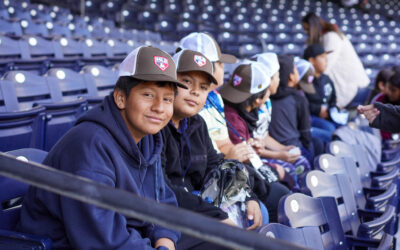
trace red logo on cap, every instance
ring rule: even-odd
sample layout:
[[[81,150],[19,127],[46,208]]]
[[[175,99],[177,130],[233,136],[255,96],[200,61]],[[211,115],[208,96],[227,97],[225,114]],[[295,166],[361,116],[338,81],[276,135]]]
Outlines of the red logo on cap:
[[[242,77],[238,76],[240,75],[235,74],[233,78],[233,86],[238,86],[242,81]]]
[[[154,64],[162,71],[164,71],[169,68],[169,62],[167,58],[160,56],[154,56]]]
[[[202,56],[198,55],[194,55],[194,60],[196,64],[200,67],[202,67],[206,65],[206,59]]]

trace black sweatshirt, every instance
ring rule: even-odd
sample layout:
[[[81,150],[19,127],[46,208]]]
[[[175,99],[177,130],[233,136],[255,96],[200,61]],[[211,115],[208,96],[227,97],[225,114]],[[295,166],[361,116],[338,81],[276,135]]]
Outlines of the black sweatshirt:
[[[164,146],[162,154],[162,163],[166,176],[166,180],[175,193],[178,202],[178,206],[184,208],[221,220],[228,218],[227,214],[220,209],[211,204],[204,201],[190,192],[202,189],[203,181],[209,171],[217,166],[223,160],[224,156],[216,152],[209,137],[207,127],[203,119],[198,115],[182,120],[178,129],[170,122],[162,131]]]
[[[309,149],[311,138],[311,134],[310,130],[311,126],[307,99],[300,95],[294,88],[292,93],[284,97],[271,99],[272,103],[272,112],[271,121],[269,129],[269,135],[284,145],[288,145],[303,146]]]
[[[318,78],[314,78],[313,83],[312,83],[316,91],[316,93],[312,94],[306,94],[309,104],[309,108],[311,115],[318,116],[319,116],[321,108],[321,105],[326,104],[328,109],[336,106],[336,93],[332,80],[327,75],[323,74]]]
[[[385,104],[378,102],[377,101],[374,105],[380,112],[380,113],[375,119],[372,123],[371,126],[377,128],[393,133],[399,133],[400,131],[400,106],[397,105]]]

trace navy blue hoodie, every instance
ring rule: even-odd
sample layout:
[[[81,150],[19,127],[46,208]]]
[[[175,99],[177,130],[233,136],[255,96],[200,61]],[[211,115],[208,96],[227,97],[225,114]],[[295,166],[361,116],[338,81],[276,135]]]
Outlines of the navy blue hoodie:
[[[102,104],[88,112],[78,120],[77,124],[56,144],[45,159],[44,164],[65,171],[82,176],[103,184],[132,192],[140,196],[158,200],[160,202],[177,206],[176,198],[164,180],[161,165],[162,138],[160,133],[144,137],[138,145],[134,141],[120,113],[115,104],[112,95],[105,98]],[[24,232],[48,236],[53,240],[53,248],[97,249],[152,249],[152,245],[160,238],[169,238],[176,243],[180,235],[178,232],[122,215],[113,211],[103,209],[67,198],[39,189],[31,187],[24,200],[21,213],[21,219],[18,229]]]

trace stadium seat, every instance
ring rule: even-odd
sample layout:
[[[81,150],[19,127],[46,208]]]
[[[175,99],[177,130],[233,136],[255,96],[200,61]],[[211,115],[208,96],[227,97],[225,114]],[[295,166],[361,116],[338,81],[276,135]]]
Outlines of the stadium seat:
[[[262,48],[259,46],[251,44],[246,44],[239,47],[239,53],[242,58],[249,57],[254,56],[252,55],[258,54],[262,52]]]
[[[52,41],[49,41],[40,37],[36,36],[28,36],[23,38],[28,42],[30,56],[33,58],[38,58],[42,57],[47,58],[59,58],[57,59],[63,58],[63,57],[61,49],[61,45]]]
[[[1,206],[0,213],[0,235],[1,241],[0,245],[5,249],[51,249],[52,243],[49,238],[32,235],[16,232],[15,228],[20,216],[20,208],[22,203],[23,197],[28,190],[29,186],[28,184],[4,177],[0,177],[0,188],[3,190],[7,190],[7,192],[1,192],[0,195]],[[7,152],[10,156],[14,156],[22,160],[31,161],[41,163],[47,155],[47,152],[32,148],[23,148],[16,150]]]
[[[0,35],[5,35],[17,37],[21,37],[23,34],[21,27],[19,22],[3,20],[4,19],[0,19]]]
[[[359,244],[363,243],[365,248],[369,245],[370,241],[375,241],[376,245],[380,243],[387,245],[391,245],[393,243],[381,242],[381,238],[387,240],[391,237],[382,237],[386,233],[393,235],[394,232],[393,227],[396,215],[394,206],[388,205],[383,213],[371,212],[363,211],[363,215],[358,213],[358,212],[351,185],[347,176],[343,174],[338,174],[330,175],[318,170],[314,170],[307,173],[306,182],[306,187],[310,190],[313,197],[333,196],[337,201],[337,206],[343,229],[345,234],[353,236],[348,238],[350,241],[355,241]],[[370,217],[368,222],[360,222],[367,215]]]
[[[299,193],[294,193],[282,197],[279,203],[278,221],[283,224],[294,228],[311,227],[319,227],[324,249],[347,249],[347,244],[341,224],[339,214],[336,205],[336,200],[332,197],[325,197],[315,198]]]
[[[342,174],[347,175],[350,181],[355,197],[358,208],[363,209],[378,210],[385,207],[389,203],[392,201],[395,201],[396,195],[396,185],[392,184],[386,189],[380,189],[368,187],[363,187],[357,166],[355,162],[352,158],[348,157],[338,157],[328,154],[322,154],[315,159],[315,168],[321,170],[330,174]]]
[[[109,94],[113,89],[118,78],[118,72],[104,67],[105,66],[97,65],[87,65],[82,68],[82,72],[89,74],[93,77],[98,91],[98,96],[103,97]]]
[[[21,111],[19,108],[13,82],[5,80],[0,80],[0,151],[7,151],[27,147],[40,148],[43,135],[44,122],[45,118],[45,107],[38,107]]]
[[[310,227],[292,228],[282,224],[276,223],[270,223],[263,226],[259,229],[259,233],[267,237],[269,237],[282,240],[296,244],[306,247],[310,249],[324,249],[324,248],[320,234],[319,227]]]
[[[39,148],[49,150],[68,129],[71,128],[76,120],[87,108],[86,100],[82,99],[69,99],[63,98],[61,89],[56,78],[54,77],[44,77],[24,71],[13,71],[8,73],[3,77],[6,79],[13,82],[18,107],[17,110],[29,110],[38,105],[45,107],[44,113],[45,117],[42,117],[43,134],[41,135]]]

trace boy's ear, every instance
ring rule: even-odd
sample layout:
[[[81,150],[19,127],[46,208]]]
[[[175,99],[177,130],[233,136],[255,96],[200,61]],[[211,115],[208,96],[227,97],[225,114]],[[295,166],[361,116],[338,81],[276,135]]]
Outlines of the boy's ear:
[[[113,94],[114,100],[115,103],[120,110],[125,109],[126,103],[126,97],[122,90],[116,89]]]

